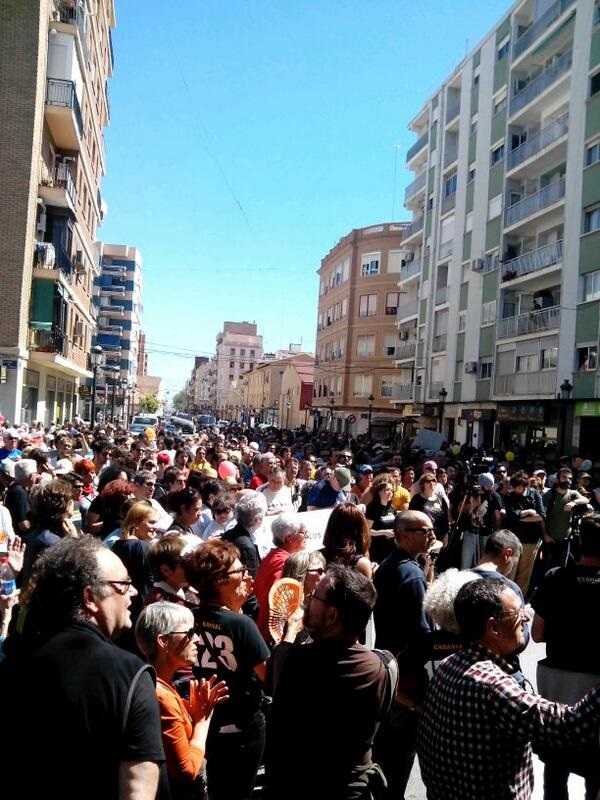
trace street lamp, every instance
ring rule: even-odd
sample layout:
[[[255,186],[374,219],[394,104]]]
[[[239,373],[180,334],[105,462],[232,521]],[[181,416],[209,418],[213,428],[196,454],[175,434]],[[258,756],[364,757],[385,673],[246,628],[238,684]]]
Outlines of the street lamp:
[[[574,387],[573,386],[568,379],[565,379],[560,387],[560,396],[561,402],[560,415],[561,419],[560,426],[560,451],[559,455],[564,455],[566,446],[566,442],[567,414],[570,397]]]
[[[375,399],[372,393],[368,397],[369,406],[368,407],[368,438],[369,442],[371,441],[372,427],[372,411],[374,399]]]
[[[102,358],[103,349],[99,344],[91,348],[91,360],[93,372],[92,385],[91,417],[91,423],[93,429],[96,421],[96,392],[97,374]]]
[[[443,424],[444,408],[448,392],[443,386],[439,393],[440,402],[439,411],[439,424],[438,429],[441,434],[443,429]]]
[[[333,432],[334,406],[335,400],[333,396],[331,396],[330,399],[330,428],[332,434]]]
[[[287,408],[286,417],[286,430],[289,430],[289,418],[291,406],[291,402],[288,398],[286,401],[286,410]]]

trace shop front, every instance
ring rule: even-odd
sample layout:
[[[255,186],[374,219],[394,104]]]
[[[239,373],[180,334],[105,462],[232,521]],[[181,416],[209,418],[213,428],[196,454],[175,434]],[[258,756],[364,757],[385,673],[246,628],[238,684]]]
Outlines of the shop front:
[[[461,436],[461,441],[472,447],[490,449],[494,447],[494,435],[496,415],[495,409],[485,409],[463,408],[458,421],[459,427],[464,428],[464,440]]]
[[[521,449],[529,450],[535,453],[541,453],[547,445],[557,444],[559,421],[559,403],[552,401],[540,401],[525,403],[499,403],[497,407],[497,420],[494,445],[497,449],[517,451]]]
[[[574,405],[573,438],[573,445],[578,448],[579,454],[583,457],[589,456],[593,458],[597,458],[600,448],[598,444],[600,440],[600,400],[587,400],[585,401],[576,401]]]

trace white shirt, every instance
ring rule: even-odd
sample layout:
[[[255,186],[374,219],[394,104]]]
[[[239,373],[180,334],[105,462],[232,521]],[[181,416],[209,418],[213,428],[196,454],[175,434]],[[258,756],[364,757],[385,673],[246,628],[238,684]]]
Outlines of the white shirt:
[[[266,514],[269,516],[283,513],[294,512],[294,507],[292,501],[291,488],[284,486],[275,491],[270,488],[268,482],[257,489],[260,492],[264,495],[267,502],[267,510]]]

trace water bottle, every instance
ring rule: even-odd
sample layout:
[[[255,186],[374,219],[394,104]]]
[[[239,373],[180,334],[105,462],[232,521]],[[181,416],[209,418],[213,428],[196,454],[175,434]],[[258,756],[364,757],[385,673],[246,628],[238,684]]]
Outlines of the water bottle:
[[[11,596],[16,590],[16,586],[15,573],[8,562],[8,558],[2,558],[0,561],[0,594],[4,596]]]

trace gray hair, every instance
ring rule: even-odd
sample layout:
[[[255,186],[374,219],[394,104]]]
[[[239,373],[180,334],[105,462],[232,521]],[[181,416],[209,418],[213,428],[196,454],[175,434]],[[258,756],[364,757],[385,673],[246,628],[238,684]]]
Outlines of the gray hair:
[[[33,459],[22,459],[15,463],[15,480],[22,480],[36,474],[37,470],[37,462]]]
[[[301,550],[289,556],[285,563],[282,576],[296,579],[300,582],[303,583],[309,569],[316,569],[321,568],[325,569],[326,565],[326,561],[321,551],[316,550],[309,552],[305,550]]]
[[[157,656],[157,642],[158,636],[163,635],[194,626],[194,618],[192,612],[186,607],[182,605],[165,601],[159,601],[146,606],[141,613],[135,626],[135,635],[138,646],[149,662],[154,663]]]
[[[273,542],[276,546],[281,546],[285,544],[286,539],[290,536],[297,535],[301,531],[306,529],[304,524],[299,516],[293,513],[285,513],[276,517],[272,522],[271,527]]]
[[[248,492],[239,498],[235,508],[236,518],[242,527],[247,528],[251,527],[258,517],[264,518],[267,510],[267,501],[263,494],[259,492],[253,491],[252,493]]]
[[[454,610],[454,601],[460,589],[466,584],[474,580],[481,580],[481,576],[466,570],[462,571],[452,568],[447,570],[438,577],[427,590],[423,603],[424,610],[439,627],[444,631],[456,634],[460,633]]]

